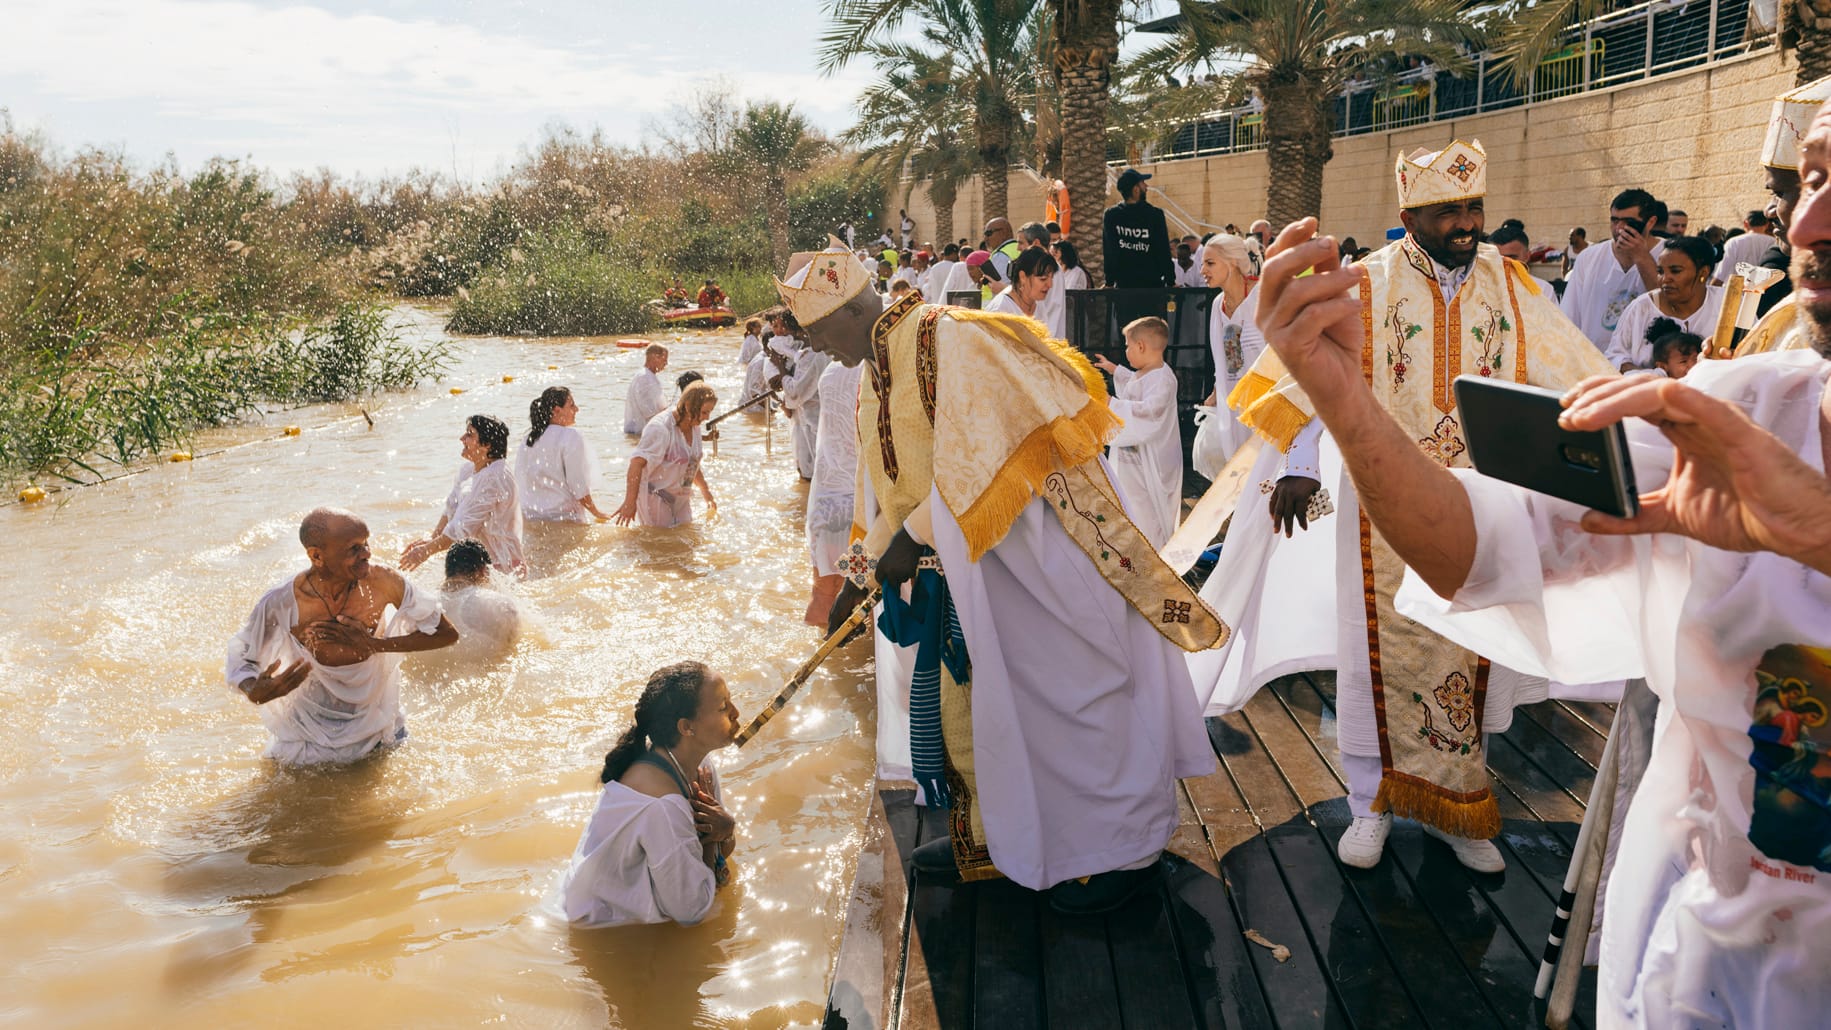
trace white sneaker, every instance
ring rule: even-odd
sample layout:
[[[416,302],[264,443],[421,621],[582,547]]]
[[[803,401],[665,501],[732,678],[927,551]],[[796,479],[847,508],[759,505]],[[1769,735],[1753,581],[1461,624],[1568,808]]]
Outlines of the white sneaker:
[[[1338,857],[1345,864],[1356,868],[1369,869],[1377,865],[1383,855],[1383,851],[1392,823],[1391,813],[1385,813],[1375,817],[1354,818],[1350,826],[1340,839],[1338,846]]]
[[[1499,873],[1505,870],[1505,862],[1497,846],[1491,840],[1465,838],[1452,835],[1428,825],[1424,825],[1425,832],[1449,845],[1458,861],[1468,869],[1484,873]]]

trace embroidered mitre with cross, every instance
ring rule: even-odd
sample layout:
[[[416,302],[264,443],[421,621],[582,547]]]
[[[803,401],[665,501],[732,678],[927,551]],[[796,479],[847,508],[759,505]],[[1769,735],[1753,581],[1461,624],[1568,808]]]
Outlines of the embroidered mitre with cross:
[[[1359,290],[1363,331],[1362,373],[1377,400],[1432,459],[1447,468],[1471,464],[1452,385],[1463,374],[1563,390],[1590,376],[1614,374],[1603,357],[1518,264],[1503,258],[1491,245],[1481,244],[1468,275],[1446,301],[1436,265],[1409,235],[1368,257],[1366,282]],[[1429,823],[1461,837],[1490,837],[1499,831],[1499,816],[1485,767],[1480,735],[1488,662],[1397,614],[1392,603],[1405,567],[1363,512],[1360,518],[1360,551],[1372,684],[1384,774],[1375,807]],[[1309,401],[1269,347],[1227,401],[1244,423],[1284,450],[1314,414]]]

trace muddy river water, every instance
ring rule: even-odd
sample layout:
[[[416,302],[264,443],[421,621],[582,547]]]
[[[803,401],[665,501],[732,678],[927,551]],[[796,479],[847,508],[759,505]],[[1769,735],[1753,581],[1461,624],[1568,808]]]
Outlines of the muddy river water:
[[[633,441],[620,433],[625,385],[642,358],[607,339],[461,339],[445,382],[372,400],[373,429],[349,406],[302,409],[198,440],[199,458],[0,511],[0,828],[0,1023],[41,1026],[316,1026],[771,1027],[819,1023],[870,784],[873,718],[868,644],[838,652],[793,705],[743,750],[715,753],[739,829],[738,874],[705,924],[574,932],[552,914],[552,894],[599,792],[595,774],[651,669],[695,657],[723,671],[745,716],[775,691],[819,640],[801,620],[809,585],[800,484],[784,420],[736,415],[704,468],[721,507],[718,519],[678,530],[530,526],[530,578],[513,589],[537,624],[506,659],[480,666],[429,654],[405,660],[402,694],[410,738],[394,752],[344,769],[283,770],[260,758],[266,735],[253,707],[221,682],[225,646],[261,593],[306,564],[295,534],[301,514],[320,503],[347,506],[367,517],[378,562],[434,526],[457,464],[463,418],[482,411],[526,431],[528,402],[547,384],[571,386],[604,473],[599,506],[615,508]],[[740,386],[736,332],[685,334],[664,377],[700,369],[728,404]],[[408,338],[438,335],[438,315],[405,307],[399,315]],[[436,590],[436,559],[413,577]],[[274,438],[283,423],[301,424],[301,436]]]

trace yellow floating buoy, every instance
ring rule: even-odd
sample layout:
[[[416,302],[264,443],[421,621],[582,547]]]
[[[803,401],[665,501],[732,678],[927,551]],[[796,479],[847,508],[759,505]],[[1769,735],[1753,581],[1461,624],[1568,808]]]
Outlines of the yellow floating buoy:
[[[300,426],[294,425],[287,425],[283,431],[286,436],[299,436],[302,431]]]
[[[449,393],[454,396],[463,394],[465,392],[464,388],[458,387],[450,387]]]
[[[560,366],[551,364],[547,366],[547,370],[557,370]]]
[[[193,460],[193,455],[187,451],[175,451],[170,456],[169,460],[173,463],[188,462]]]
[[[18,492],[18,500],[24,503],[31,504],[43,501],[47,495],[44,489],[36,485],[29,485]]]
[[[502,375],[501,381],[506,384],[515,382],[515,377],[512,375]]]
[[[590,362],[595,360],[595,356],[588,355],[582,360]]]

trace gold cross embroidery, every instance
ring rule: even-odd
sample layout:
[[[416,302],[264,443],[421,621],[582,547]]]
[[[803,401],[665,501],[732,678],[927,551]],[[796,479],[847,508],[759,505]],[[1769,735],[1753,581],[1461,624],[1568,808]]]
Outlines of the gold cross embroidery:
[[[1173,600],[1165,600],[1162,622],[1166,624],[1175,623],[1188,624],[1191,620],[1192,603]]]

